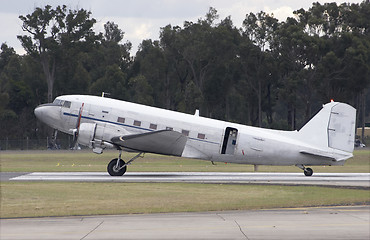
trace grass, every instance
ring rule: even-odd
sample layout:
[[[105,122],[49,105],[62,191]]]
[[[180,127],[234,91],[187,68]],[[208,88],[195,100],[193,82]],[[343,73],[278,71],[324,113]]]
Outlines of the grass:
[[[25,217],[111,214],[174,212],[240,210],[285,207],[336,205],[369,204],[370,200],[369,190],[302,186],[235,185],[225,184],[156,183],[92,183],[70,182],[0,182],[1,187],[0,206],[0,218]],[[71,171],[106,171],[106,166],[111,159],[117,157],[117,151],[108,151],[101,155],[94,154],[89,151],[17,151],[13,152],[0,152],[0,164],[2,172]],[[204,171],[227,172],[253,172],[253,166],[245,165],[217,163],[213,165],[206,161],[179,158],[150,154],[146,154],[144,158],[139,158],[129,167],[127,171]],[[354,152],[354,158],[347,161],[345,166],[322,167],[314,166],[314,172],[370,172],[370,150],[359,150]],[[259,171],[276,172],[302,172],[295,167],[260,166]],[[124,159],[128,159],[135,154],[125,153]]]
[[[368,204],[370,195],[367,190],[318,187],[247,185],[209,184],[163,183],[90,183],[30,182],[2,182],[1,187],[1,218],[82,215],[114,214],[149,213],[207,211],[240,210],[285,207],[293,207],[335,205]]]
[[[1,171],[6,172],[40,172],[51,171],[55,172],[70,171],[106,171],[106,167],[110,160],[118,156],[117,151],[107,151],[100,155],[95,154],[90,151],[17,151],[13,152],[0,152],[0,161]],[[253,172],[253,166],[249,165],[217,163],[213,165],[208,161],[197,160],[151,154],[146,154],[144,158],[139,158],[128,167],[128,171],[195,171],[208,172],[212,171],[217,172]],[[354,158],[347,160],[344,166],[313,166],[314,172],[370,172],[370,150],[358,150],[354,152]],[[264,172],[301,172],[301,170],[293,166],[259,166],[259,171]],[[124,159],[127,160],[135,155],[132,153],[124,153]]]

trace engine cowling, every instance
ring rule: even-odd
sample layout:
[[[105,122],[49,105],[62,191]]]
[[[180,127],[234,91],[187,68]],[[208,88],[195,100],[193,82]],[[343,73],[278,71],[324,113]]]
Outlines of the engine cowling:
[[[90,147],[91,149],[93,146],[93,141],[94,139],[97,126],[96,123],[82,123],[79,128],[79,131],[77,141],[79,144]]]
[[[127,131],[121,128],[118,128],[113,125],[109,124],[105,124],[104,126],[99,125],[95,123],[81,123],[79,130],[77,141],[79,144],[93,148],[94,153],[101,153],[106,148],[114,148],[114,145],[110,141],[112,137],[121,135],[126,133]]]

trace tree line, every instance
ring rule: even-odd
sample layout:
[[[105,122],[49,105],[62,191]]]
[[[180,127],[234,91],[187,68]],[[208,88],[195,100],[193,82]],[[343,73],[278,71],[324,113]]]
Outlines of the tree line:
[[[241,28],[237,28],[229,17],[220,19],[216,9],[212,8],[201,18],[195,22],[185,21],[183,26],[168,25],[161,28],[159,40],[144,39],[134,57],[130,55],[132,44],[124,38],[124,33],[115,22],[107,21],[103,33],[94,31],[95,20],[91,12],[84,9],[70,9],[64,6],[36,8],[32,13],[19,16],[24,34],[17,36],[27,54],[18,55],[11,46],[2,42],[0,56],[0,137],[19,138],[35,138],[47,135],[47,130],[37,122],[32,111],[39,104],[53,101],[56,96],[67,94],[86,94],[99,95],[103,92],[109,93],[110,97],[193,114],[196,109],[200,109],[200,115],[213,118],[256,126],[289,130],[300,128],[325,103],[331,100],[346,102],[358,109],[357,125],[361,127],[369,120],[370,98],[370,36],[369,32],[370,0],[365,0],[357,4],[315,3],[307,10],[301,9],[294,11],[294,16],[281,21],[266,12],[247,13]]]

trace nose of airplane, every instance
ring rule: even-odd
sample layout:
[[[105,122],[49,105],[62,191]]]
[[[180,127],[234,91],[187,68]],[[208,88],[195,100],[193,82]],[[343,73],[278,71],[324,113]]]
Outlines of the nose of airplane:
[[[45,110],[43,106],[42,108],[41,104],[40,106],[38,106],[34,109],[34,113],[37,119],[39,119],[41,122],[44,114],[44,112]]]
[[[60,115],[60,107],[52,104],[44,104],[38,106],[34,109],[34,113],[37,119],[46,124],[54,128],[58,128],[61,122]]]

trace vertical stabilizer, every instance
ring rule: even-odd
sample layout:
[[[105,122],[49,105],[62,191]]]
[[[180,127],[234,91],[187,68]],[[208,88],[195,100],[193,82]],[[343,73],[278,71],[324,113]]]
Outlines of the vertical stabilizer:
[[[354,146],[355,135],[356,109],[349,105],[344,103],[332,102],[323,106],[323,109],[319,112],[304,126],[299,131],[300,138],[311,145],[319,147],[328,147],[348,152],[353,152]]]
[[[328,143],[329,147],[341,150],[348,152],[353,152],[354,148],[355,133],[356,111],[354,108],[349,105],[341,103],[339,103],[332,107],[329,123],[328,130]]]

